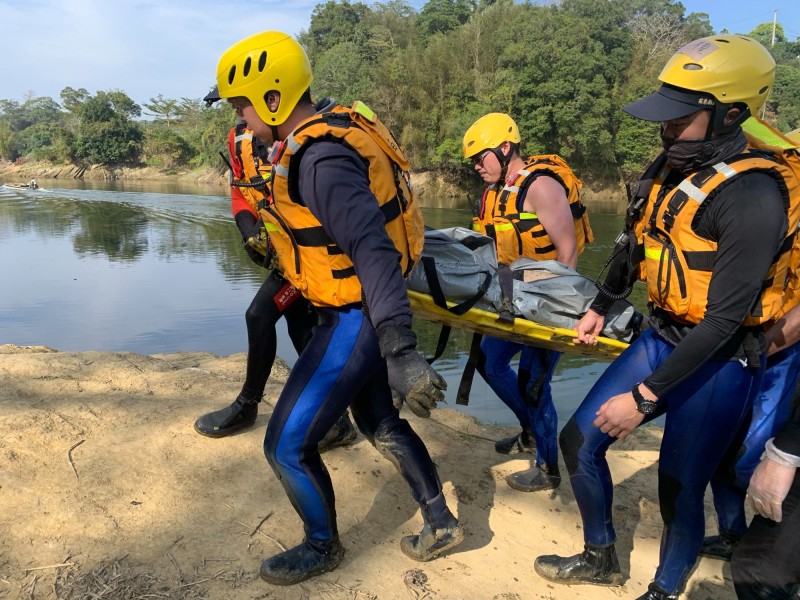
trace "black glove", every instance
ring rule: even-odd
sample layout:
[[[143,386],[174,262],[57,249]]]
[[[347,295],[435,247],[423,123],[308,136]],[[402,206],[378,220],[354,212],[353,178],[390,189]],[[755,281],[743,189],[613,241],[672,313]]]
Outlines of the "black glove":
[[[247,254],[254,263],[263,268],[270,268],[269,258],[254,248],[245,241],[243,246]]]
[[[235,222],[240,232],[243,241],[246,242],[253,233],[255,228],[258,223],[258,219],[251,213],[247,210],[240,210],[234,217]]]
[[[378,334],[381,353],[386,360],[390,387],[399,395],[402,396],[412,412],[421,417],[429,417],[431,409],[435,408],[436,402],[444,401],[443,391],[447,386],[445,381],[416,350],[416,336],[410,328],[399,326],[388,326],[381,329]]]
[[[255,218],[252,214],[245,210],[238,212],[235,218],[236,224],[242,236],[245,251],[253,262],[263,268],[270,268],[272,260],[271,246],[262,221]]]

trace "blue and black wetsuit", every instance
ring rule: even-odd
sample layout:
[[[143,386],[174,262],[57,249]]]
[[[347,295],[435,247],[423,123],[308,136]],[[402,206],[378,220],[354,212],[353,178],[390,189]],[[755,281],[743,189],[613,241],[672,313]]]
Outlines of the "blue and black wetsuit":
[[[481,343],[482,355],[478,370],[494,392],[513,412],[523,429],[532,431],[536,449],[536,464],[541,467],[546,465],[551,473],[557,467],[558,459],[557,437],[558,433],[558,419],[552,396],[551,380],[559,359],[562,353],[485,336]],[[514,371],[510,364],[511,359],[519,352],[520,356],[518,372]]]
[[[317,307],[319,322],[308,345],[299,357],[278,400],[268,426],[264,447],[267,459],[282,483],[294,507],[304,521],[307,543],[323,552],[337,536],[334,496],[330,478],[320,458],[316,445],[348,406],[360,430],[398,469],[409,484],[414,498],[436,526],[436,515],[446,509],[436,468],[424,444],[393,406],[385,360],[381,357],[376,330],[393,325],[411,327],[411,313],[403,277],[398,262],[399,255],[385,229],[385,219],[370,189],[366,165],[357,152],[339,143],[318,140],[306,150],[300,162],[298,180],[300,197],[339,247],[351,258],[369,306],[369,318],[358,304],[339,308]]]
[[[596,546],[610,545],[617,539],[612,520],[613,487],[605,451],[617,440],[593,425],[597,410],[613,396],[628,392],[641,381],[658,397],[657,410],[646,422],[665,414],[665,425],[659,460],[659,500],[664,529],[655,584],[668,593],[679,592],[695,562],[704,533],[703,499],[707,485],[741,427],[746,426],[752,403],[758,393],[764,368],[766,347],[761,329],[740,326],[760,292],[761,285],[787,227],[782,197],[774,178],[760,173],[744,173],[719,193],[699,220],[696,230],[699,234],[718,243],[705,316],[695,327],[678,323],[657,307],[651,312],[649,328],[609,366],[561,432],[560,443],[583,521],[585,541]],[[615,293],[623,290],[627,266],[622,257],[613,263],[606,283]],[[611,303],[599,296],[591,308],[604,315]],[[681,176],[664,183],[668,190],[681,182]],[[753,352],[761,359],[759,367],[753,366]]]

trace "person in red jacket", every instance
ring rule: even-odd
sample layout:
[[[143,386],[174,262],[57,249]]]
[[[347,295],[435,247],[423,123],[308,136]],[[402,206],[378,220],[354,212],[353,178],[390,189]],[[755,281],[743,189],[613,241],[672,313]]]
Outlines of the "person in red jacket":
[[[311,329],[316,323],[316,314],[309,302],[274,269],[269,272],[245,313],[248,333],[248,349],[245,381],[237,398],[228,406],[201,416],[194,424],[196,432],[209,437],[223,437],[253,425],[277,351],[276,322],[285,316],[290,339],[299,355],[311,336]],[[231,210],[248,256],[260,267],[271,268],[267,241],[258,217],[258,204],[265,196],[270,167],[267,157],[268,147],[253,136],[242,121],[230,129],[228,140],[229,163],[231,170]],[[352,443],[357,434],[346,411],[319,444],[321,450]],[[220,98],[216,87],[204,99],[208,107]]]

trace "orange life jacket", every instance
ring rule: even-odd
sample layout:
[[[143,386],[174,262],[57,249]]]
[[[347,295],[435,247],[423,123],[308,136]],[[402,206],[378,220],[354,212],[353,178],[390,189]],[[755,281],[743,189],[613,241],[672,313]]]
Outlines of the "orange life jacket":
[[[232,147],[235,158],[242,167],[242,174],[240,178],[232,169],[230,176],[230,185],[238,188],[254,212],[258,212],[258,203],[264,199],[266,191],[266,183],[270,177],[272,165],[266,160],[263,143],[254,138],[253,132],[245,127],[245,123],[237,122],[232,132],[234,136]]]
[[[314,305],[336,307],[362,301],[362,289],[351,260],[329,237],[315,216],[297,199],[299,157],[309,145],[320,140],[340,142],[355,150],[368,164],[369,185],[385,218],[385,228],[401,257],[400,266],[404,275],[408,274],[421,254],[424,237],[424,226],[419,205],[411,189],[408,163],[392,134],[363,103],[355,102],[352,108],[337,106],[329,112],[317,114],[298,125],[286,141],[286,146],[273,168],[271,188],[272,203],[264,206],[260,212],[279,260],[283,276],[302,292]]]
[[[525,166],[514,176],[513,180],[501,189],[498,184],[490,186],[485,190],[478,213],[473,219],[473,229],[495,239],[499,263],[507,264],[522,256],[540,260],[557,259],[557,250],[535,213],[518,212],[518,198],[539,175],[551,176],[564,187],[573,217],[578,253],[582,253],[586,245],[594,240],[585,205],[581,203],[579,193],[583,185],[559,155],[539,155],[529,157]]]
[[[643,216],[636,226],[637,242],[644,245],[644,260],[640,265],[640,277],[647,281],[649,300],[681,322],[696,324],[704,318],[707,302],[707,294],[717,250],[717,243],[695,234],[693,226],[698,211],[706,209],[710,202],[736,177],[751,171],[770,174],[777,180],[782,193],[789,226],[787,236],[776,248],[775,258],[763,283],[761,297],[742,324],[749,326],[763,324],[776,319],[782,312],[791,280],[796,282],[798,262],[797,229],[800,218],[800,158],[795,150],[769,146],[747,134],[748,146],[740,155],[692,174],[668,192],[662,194],[662,186],[671,169],[662,156],[658,161],[660,168],[652,183]]]

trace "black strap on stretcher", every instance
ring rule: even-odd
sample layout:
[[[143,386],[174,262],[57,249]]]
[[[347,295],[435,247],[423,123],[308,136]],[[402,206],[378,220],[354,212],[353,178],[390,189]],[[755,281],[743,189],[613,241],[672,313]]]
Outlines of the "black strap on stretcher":
[[[478,289],[476,295],[453,307],[448,307],[435,266],[435,260],[431,257],[422,256],[421,260],[433,301],[438,306],[456,315],[463,315],[476,304],[485,294],[491,282],[491,273],[487,271],[485,279]],[[474,374],[481,359],[480,345],[482,338],[482,334],[475,332],[472,337],[468,358],[460,382],[456,397],[456,404],[468,406]],[[507,266],[503,265],[498,272],[503,299],[503,305],[498,320],[507,323],[513,323],[515,318],[511,308],[513,277]],[[444,353],[452,327],[446,325],[441,328],[434,356],[426,360],[431,364]]]
[[[458,316],[465,314],[468,310],[474,307],[487,291],[491,282],[492,273],[486,272],[484,280],[474,296],[453,307],[448,307],[444,293],[436,270],[435,259],[428,256],[421,256],[421,261],[431,294],[432,299],[436,305]],[[441,329],[434,356],[426,360],[431,364],[444,353],[452,327],[444,325]]]
[[[469,404],[469,398],[476,368],[481,358],[480,344],[482,339],[482,334],[475,332],[472,337],[468,358],[465,366],[456,396],[456,404],[465,406]]]
[[[453,307],[448,307],[436,269],[435,260],[431,257],[422,256],[421,261],[433,301],[438,306],[456,315],[462,315],[475,306],[480,299],[485,295],[491,283],[492,276],[491,272],[487,272],[484,280],[474,296]],[[481,334],[474,333],[471,344],[469,357],[457,393],[456,404],[468,405],[468,400],[474,374],[479,358]],[[426,359],[430,365],[442,355],[446,347],[451,330],[451,326],[443,325],[441,329],[433,357]]]

